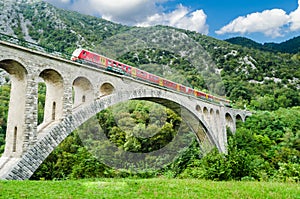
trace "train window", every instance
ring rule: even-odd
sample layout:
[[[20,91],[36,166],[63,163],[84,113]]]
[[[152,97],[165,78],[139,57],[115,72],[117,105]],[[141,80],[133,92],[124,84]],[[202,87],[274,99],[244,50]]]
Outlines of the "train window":
[[[86,51],[83,51],[83,55],[86,56]]]

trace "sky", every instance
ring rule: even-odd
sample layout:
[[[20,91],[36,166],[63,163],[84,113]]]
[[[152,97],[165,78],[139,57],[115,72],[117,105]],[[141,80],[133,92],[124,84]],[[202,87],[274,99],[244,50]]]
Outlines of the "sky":
[[[44,0],[58,7],[77,11],[81,13],[95,16],[125,25],[147,27],[157,25],[165,25],[195,31],[219,39],[225,39],[238,36],[246,37],[260,43],[271,42],[279,43],[300,35],[300,0],[187,0],[183,1],[175,0]]]

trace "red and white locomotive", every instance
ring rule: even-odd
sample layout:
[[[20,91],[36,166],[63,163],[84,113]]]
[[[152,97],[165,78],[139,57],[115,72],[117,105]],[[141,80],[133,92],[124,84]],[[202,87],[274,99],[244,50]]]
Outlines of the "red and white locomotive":
[[[117,61],[87,50],[79,48],[73,52],[71,60],[94,66],[98,68],[104,69],[110,71],[121,74],[126,75],[145,81],[164,87],[170,89],[186,94],[191,95],[207,100],[227,106],[230,106],[231,102],[228,100],[208,94],[185,86],[171,81],[163,78],[159,76],[155,75],[131,66]]]

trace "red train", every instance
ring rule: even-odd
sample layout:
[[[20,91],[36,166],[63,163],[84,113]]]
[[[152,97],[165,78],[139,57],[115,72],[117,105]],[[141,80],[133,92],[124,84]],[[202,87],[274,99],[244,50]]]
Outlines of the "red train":
[[[175,90],[182,93],[195,96],[206,100],[225,105],[226,106],[230,106],[231,102],[228,100],[205,93],[185,86],[171,81],[158,76],[139,69],[114,60],[84,49],[77,49],[73,52],[71,60],[78,62],[90,65],[110,71],[121,74],[126,75],[145,81],[170,89]]]

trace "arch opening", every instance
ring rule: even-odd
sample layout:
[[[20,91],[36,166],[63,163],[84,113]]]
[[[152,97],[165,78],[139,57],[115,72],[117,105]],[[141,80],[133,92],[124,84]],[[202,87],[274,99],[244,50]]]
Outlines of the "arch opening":
[[[62,76],[56,71],[51,69],[47,69],[41,72],[39,77],[41,78],[39,85],[39,91],[38,104],[40,112],[38,114],[38,132],[40,131],[52,122],[56,121],[61,119],[63,115],[63,97],[64,95],[63,80]]]
[[[236,116],[236,120],[239,121],[243,122],[243,118],[238,114]]]
[[[204,115],[207,116],[208,114],[208,108],[206,107],[204,107],[203,110]]]
[[[232,133],[235,131],[235,124],[232,116],[228,113],[225,114],[226,128],[229,128]]]
[[[75,108],[85,103],[87,103],[93,101],[94,97],[94,92],[93,87],[91,83],[87,78],[83,77],[77,77],[73,82],[73,108]]]
[[[204,119],[208,124],[210,122],[209,111],[207,107],[204,107],[203,110]]]
[[[236,126],[237,126],[241,125],[244,121],[241,115],[237,114],[235,120],[236,118]]]
[[[113,84],[106,82],[107,83],[103,83],[100,87],[100,97],[112,94],[115,90],[114,86],[113,85]]]
[[[26,69],[22,64],[14,60],[8,59],[0,61],[0,69],[3,69],[5,72],[2,71],[2,75],[8,75],[4,78],[6,83],[0,86],[0,91],[1,95],[0,99],[0,103],[6,105],[3,110],[0,114],[0,134],[4,135],[6,136],[1,136],[6,140],[0,140],[0,143],[5,144],[4,150],[3,157],[19,157],[22,153],[22,146],[18,146],[18,143],[23,143],[25,128],[24,130],[25,116],[26,93],[27,85],[27,75],[28,73]]]
[[[211,137],[207,129],[202,122],[200,118],[196,118],[195,114],[199,114],[194,110],[191,111],[184,108],[182,109],[181,105],[174,102],[160,99],[148,98],[140,98],[124,102],[120,102],[112,106],[110,105],[96,117],[94,116],[82,125],[78,131],[82,140],[84,145],[92,151],[98,156],[103,152],[107,156],[107,147],[112,152],[121,148],[125,150],[117,152],[118,160],[113,160],[116,155],[111,153],[110,163],[115,161],[120,162],[120,157],[126,152],[131,152],[131,154],[126,156],[127,158],[132,157],[136,158],[132,160],[140,160],[139,155],[144,152],[151,155],[157,153],[156,151],[162,151],[167,147],[172,146],[171,142],[175,141],[174,147],[179,147],[183,145],[177,139],[177,135],[182,142],[188,141],[185,146],[190,146],[191,139],[184,138],[184,136],[197,138],[202,150],[203,154],[212,149],[215,144],[218,146]],[[111,142],[113,146],[98,147],[97,152],[91,143],[92,140],[98,143],[103,142],[108,143],[107,138]],[[116,124],[111,128],[107,128],[107,124],[112,122]],[[160,138],[164,135],[167,139],[167,143]],[[180,148],[173,148],[172,151],[176,152],[180,151]],[[106,137],[99,136],[99,131]],[[182,115],[182,119],[179,118],[178,114]],[[131,162],[127,160],[124,162]]]
[[[200,105],[196,105],[196,110],[199,112],[201,112],[201,109]]]
[[[210,120],[212,123],[215,119],[215,111],[212,109],[210,109]]]

